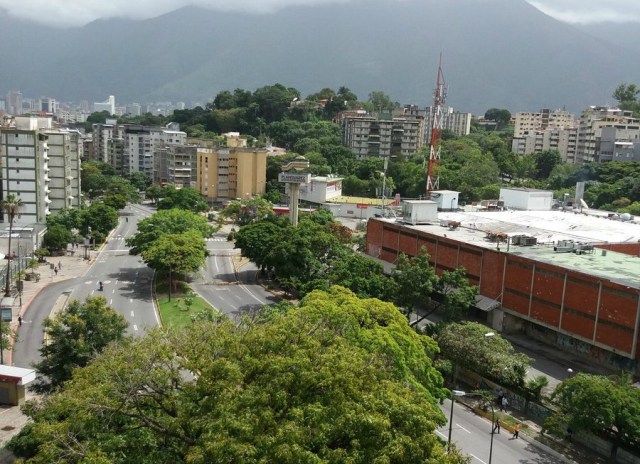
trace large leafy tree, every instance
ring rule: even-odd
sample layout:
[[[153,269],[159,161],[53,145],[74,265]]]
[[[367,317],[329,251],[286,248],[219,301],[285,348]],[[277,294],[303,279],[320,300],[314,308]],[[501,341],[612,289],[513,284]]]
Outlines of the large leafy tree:
[[[622,83],[617,86],[612,95],[617,101],[621,109],[629,111],[633,111],[636,118],[640,113],[640,103],[638,96],[640,93],[640,88],[635,84],[629,84],[629,85]]]
[[[328,273],[328,281],[329,285],[340,285],[348,288],[360,297],[365,298],[373,297],[388,301],[391,300],[390,289],[390,280],[384,273],[383,266],[367,256],[351,252],[345,252],[333,261],[330,269]]]
[[[526,355],[516,352],[509,341],[482,324],[471,322],[447,324],[439,331],[436,338],[444,356],[456,365],[490,378],[502,384],[517,387],[522,387],[524,383],[524,378],[531,361]]]
[[[93,203],[93,204],[85,210],[82,216],[83,220],[83,224],[80,231],[84,234],[87,234],[90,227],[93,235],[97,232],[103,236],[106,236],[111,230],[117,226],[118,222],[118,213],[114,208],[101,202]]]
[[[43,247],[51,251],[65,250],[68,244],[73,241],[73,236],[69,229],[67,229],[63,224],[55,224],[48,227],[43,239]]]
[[[209,205],[201,197],[197,190],[190,188],[184,188],[178,189],[171,187],[166,187],[164,191],[164,197],[158,202],[157,206],[158,210],[175,209],[181,209],[197,213],[200,212],[204,212],[209,210]]]
[[[243,227],[238,231],[235,237],[235,247],[241,249],[242,256],[248,258],[262,270],[272,270],[275,261],[273,254],[273,250],[280,241],[284,240],[292,228],[287,218],[276,220],[266,220],[254,222]]]
[[[198,231],[192,230],[178,234],[164,234],[152,242],[141,253],[142,258],[147,265],[155,270],[164,272],[168,271],[176,276],[186,276],[197,271],[204,265],[207,254],[205,243],[201,234]]]
[[[264,219],[273,216],[273,204],[266,199],[258,196],[248,198],[239,200],[232,200],[225,208],[222,212],[222,216],[228,218],[232,219],[234,223],[241,225],[245,225],[255,221]]]
[[[198,214],[186,210],[174,209],[158,211],[151,216],[138,222],[136,234],[126,239],[127,246],[131,247],[129,254],[138,255],[144,251],[157,239],[166,234],[180,234],[189,231],[196,231],[200,234],[201,238],[208,238],[220,227],[215,227],[208,223],[207,218]]]
[[[45,342],[40,350],[41,360],[34,365],[39,375],[38,379],[32,388],[38,393],[50,393],[60,388],[66,381],[70,380],[74,369],[85,366],[110,343],[122,340],[128,325],[124,317],[108,306],[105,297],[88,297],[84,302],[77,300],[72,300],[63,311],[53,318],[47,318],[44,323]]]
[[[127,346],[110,348],[87,368],[79,370],[60,393],[29,403],[24,409],[34,422],[9,446],[29,463],[68,462],[154,463],[183,462],[198,464],[209,462],[275,462],[380,463],[384,462],[460,464],[469,462],[454,449],[447,454],[434,429],[447,421],[436,403],[448,395],[431,360],[439,350],[433,340],[414,333],[393,305],[375,300],[360,300],[345,289],[336,287],[330,293],[312,292],[295,308],[271,313],[265,322],[199,322],[188,330],[154,331],[147,337],[130,341]]]
[[[550,432],[562,436],[566,433],[566,428],[576,431],[586,431],[609,438],[613,444],[611,452],[612,463],[615,459],[620,444],[637,445],[640,441],[640,390],[632,385],[632,377],[625,375],[610,377],[585,374],[580,373],[564,381],[557,387],[552,395],[552,399],[559,409],[545,421],[545,426]]]

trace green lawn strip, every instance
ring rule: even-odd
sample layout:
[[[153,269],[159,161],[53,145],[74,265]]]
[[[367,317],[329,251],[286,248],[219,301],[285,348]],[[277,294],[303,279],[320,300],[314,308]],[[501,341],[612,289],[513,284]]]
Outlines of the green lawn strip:
[[[182,292],[172,295],[170,302],[169,300],[168,293],[165,293],[166,288],[162,288],[159,284],[156,288],[156,295],[163,326],[171,326],[180,327],[192,324],[191,316],[199,313],[205,310],[214,310],[204,299],[197,295],[193,296],[193,302],[189,308],[185,302],[188,296],[186,293]]]

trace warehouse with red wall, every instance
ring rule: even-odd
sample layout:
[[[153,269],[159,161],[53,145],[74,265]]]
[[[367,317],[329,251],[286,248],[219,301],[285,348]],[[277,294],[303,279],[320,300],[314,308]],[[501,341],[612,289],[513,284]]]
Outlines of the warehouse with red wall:
[[[507,249],[489,248],[449,237],[445,233],[436,234],[410,226],[378,219],[370,219],[367,228],[367,253],[393,264],[401,252],[412,257],[424,246],[432,264],[438,272],[464,267],[470,283],[478,286],[480,295],[499,301],[506,319],[520,323],[522,328],[563,346],[574,345],[576,349],[614,367],[636,368],[640,355],[639,338],[640,289],[619,284],[606,279],[530,258],[509,253]]]

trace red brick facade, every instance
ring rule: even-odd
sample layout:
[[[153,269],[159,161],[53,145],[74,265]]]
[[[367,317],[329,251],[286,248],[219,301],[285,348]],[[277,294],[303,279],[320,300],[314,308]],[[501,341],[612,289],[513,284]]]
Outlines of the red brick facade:
[[[640,358],[640,348],[637,343],[640,305],[640,291],[636,288],[627,287],[610,281],[532,259],[455,240],[399,224],[373,219],[369,219],[367,231],[367,251],[370,255],[394,263],[400,252],[413,257],[423,245],[427,248],[432,263],[438,272],[464,266],[471,284],[479,286],[479,294],[500,301],[505,312],[625,357],[636,360]],[[618,251],[613,243],[606,248]],[[623,247],[629,251],[633,251],[632,247]]]

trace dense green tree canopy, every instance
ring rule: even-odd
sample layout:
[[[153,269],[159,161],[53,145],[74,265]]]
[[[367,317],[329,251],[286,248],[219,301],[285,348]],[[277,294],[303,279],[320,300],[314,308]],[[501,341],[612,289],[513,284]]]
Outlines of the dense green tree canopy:
[[[66,250],[67,245],[73,241],[72,233],[63,224],[54,224],[47,227],[47,231],[43,238],[43,247],[53,251]]]
[[[105,297],[88,297],[84,302],[77,300],[71,301],[62,312],[53,318],[47,318],[44,323],[45,341],[44,345],[40,348],[41,360],[34,365],[39,375],[37,381],[31,388],[40,393],[50,393],[62,387],[65,382],[71,379],[73,370],[77,368],[86,366],[92,359],[113,342],[122,340],[126,329],[128,325],[124,317],[108,306]]]
[[[456,321],[462,319],[466,314],[471,305],[475,303],[477,288],[469,285],[465,270],[461,268],[451,271],[445,271],[438,275],[431,264],[427,249],[423,247],[418,255],[411,257],[401,254],[391,274],[391,281],[390,294],[395,302],[408,313],[417,307],[427,310],[429,314],[439,310],[445,321]]]
[[[434,429],[447,421],[436,403],[448,395],[431,359],[439,352],[434,341],[411,330],[393,305],[375,300],[361,300],[343,288],[335,287],[329,292],[312,292],[295,308],[272,313],[264,322],[200,322],[186,330],[154,331],[149,336],[128,341],[124,346],[110,348],[86,368],[77,371],[61,392],[28,404],[24,410],[35,421],[12,441],[11,448],[30,463],[68,462],[153,463],[262,462],[295,463],[398,463],[461,464],[469,461],[454,450],[447,454]]]
[[[273,205],[266,199],[258,196],[237,200],[232,200],[225,208],[222,212],[223,217],[231,219],[235,223],[242,225],[248,224],[255,221],[264,219],[273,215]]]
[[[152,242],[140,253],[145,263],[154,270],[163,271],[169,270],[177,275],[185,276],[198,271],[204,264],[207,255],[206,246],[202,236],[198,230],[191,230],[177,234],[164,234]]]
[[[127,246],[131,247],[130,254],[138,255],[147,249],[152,243],[165,234],[179,234],[191,231],[195,231],[200,234],[201,239],[210,237],[217,228],[209,224],[206,217],[194,213],[190,211],[178,209],[171,209],[158,211],[148,218],[143,219],[138,222],[136,234],[126,239]]]
[[[444,356],[452,361],[455,365],[466,368],[481,375],[488,377],[501,384],[517,387],[522,387],[524,383],[524,378],[531,361],[526,355],[515,352],[510,342],[484,325],[473,322],[449,323],[441,329],[436,338]]]
[[[632,377],[625,375],[610,377],[600,376],[580,373],[562,382],[556,389],[552,395],[552,399],[558,408],[556,413],[545,421],[545,426],[553,433],[563,436],[567,427],[574,431],[588,431],[611,439],[614,445],[611,457],[615,457],[618,447],[623,444],[632,445],[637,447],[640,443],[640,390],[632,385]]]
[[[163,194],[163,198],[158,202],[157,206],[158,210],[181,209],[196,213],[208,211],[210,209],[208,204],[203,199],[197,190],[190,188],[183,188],[177,189],[170,186],[164,188]]]

